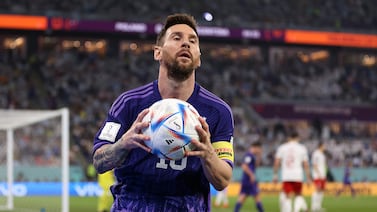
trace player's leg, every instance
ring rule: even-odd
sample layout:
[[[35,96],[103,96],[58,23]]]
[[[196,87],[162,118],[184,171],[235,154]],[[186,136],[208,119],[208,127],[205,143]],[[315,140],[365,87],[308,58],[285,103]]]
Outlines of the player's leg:
[[[260,193],[258,182],[255,182],[252,187],[251,195],[254,197],[255,205],[255,206],[258,211],[259,212],[263,212],[264,210],[261,200],[259,193]]]
[[[224,207],[227,207],[229,203],[228,202],[227,191],[225,190],[221,191],[219,191],[216,196],[215,203],[215,207],[219,207],[223,204]]]
[[[281,212],[292,212],[292,193],[286,194],[288,193],[282,192],[283,194],[283,199],[281,207]]]
[[[254,195],[255,206],[258,212],[264,212],[263,203],[262,205],[261,199],[259,194],[255,194],[257,195]]]
[[[110,190],[110,187],[115,183],[114,181],[114,177],[113,172],[110,171],[103,174],[98,175],[98,183],[101,188],[103,192],[102,193],[99,197],[98,199],[97,210],[99,212],[109,212],[113,203],[114,200],[112,194]]]
[[[327,179],[321,179],[321,182],[319,187],[318,198],[318,202],[320,212],[322,210],[323,210],[322,204],[324,195],[326,180]]]
[[[291,212],[292,210],[292,200],[293,188],[291,184],[291,182],[283,182],[283,190],[280,194],[279,196],[280,210],[282,212]]]
[[[219,207],[221,204],[223,197],[223,191],[218,191],[216,195],[214,206],[217,207]]]
[[[286,201],[287,196],[286,195],[284,192],[280,192],[279,197],[279,206],[281,210],[281,212],[283,212],[284,205]]]
[[[300,182],[294,182],[293,184],[292,182],[293,190],[294,194],[293,209],[294,212],[307,211],[308,209],[308,208],[307,204],[305,200],[301,194],[302,190],[302,183]]]
[[[229,206],[229,202],[227,190],[225,192],[224,190],[223,201],[223,207],[228,208]]]
[[[245,201],[247,197],[247,194],[243,192],[242,191],[239,195],[239,196],[237,200],[237,202],[234,209],[234,212],[239,212],[242,207],[242,206]]]
[[[319,211],[321,208],[322,197],[323,197],[322,183],[320,179],[314,179],[314,184],[315,188],[313,194],[312,192],[311,201],[311,210],[314,211]]]
[[[319,210],[319,200],[318,202],[319,198],[319,193],[317,188],[316,187],[313,193],[312,192],[311,201],[311,209],[313,212]]]
[[[298,195],[294,197],[294,201],[293,206],[294,204],[294,210],[292,211],[297,212],[304,211],[308,211],[308,207],[306,202],[303,196],[302,195]]]
[[[349,183],[348,186],[350,189],[352,197],[355,197],[356,196],[356,192],[352,185],[352,183]]]
[[[345,189],[346,185],[344,184],[341,185],[343,186],[339,187],[341,188],[337,190],[336,195],[337,196],[339,196],[342,192],[343,194],[343,192]]]

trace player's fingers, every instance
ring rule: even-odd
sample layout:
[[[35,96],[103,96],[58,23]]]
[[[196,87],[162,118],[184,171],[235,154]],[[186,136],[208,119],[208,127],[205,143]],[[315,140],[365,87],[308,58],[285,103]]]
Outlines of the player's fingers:
[[[185,151],[185,156],[188,157],[192,156],[203,157],[203,151],[198,151],[194,150],[196,151]]]
[[[195,146],[195,150],[202,150],[204,146],[201,142],[195,139],[192,139],[191,142],[191,144]]]
[[[134,144],[139,147],[148,152],[152,152],[150,151],[152,150],[143,143],[137,142],[135,140]]]
[[[147,122],[139,122],[135,124],[134,127],[134,132],[137,133],[141,133],[141,131],[149,126],[149,123]]]
[[[210,136],[209,132],[205,131],[202,127],[198,125],[198,126],[195,127],[196,131],[197,131],[201,142],[207,144],[211,143],[210,142]]]
[[[208,133],[209,133],[209,127],[208,123],[207,123],[205,118],[204,117],[200,117],[198,118],[200,123],[201,123],[203,129]]]
[[[132,140],[136,141],[137,142],[143,142],[149,140],[150,140],[150,136],[149,135],[141,134],[136,134],[134,135]]]

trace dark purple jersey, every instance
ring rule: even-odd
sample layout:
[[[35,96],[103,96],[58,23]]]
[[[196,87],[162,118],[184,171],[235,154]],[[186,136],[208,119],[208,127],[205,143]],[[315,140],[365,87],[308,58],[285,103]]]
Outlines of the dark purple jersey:
[[[176,161],[170,161],[158,158],[158,157],[139,148],[132,150],[127,157],[123,164],[115,169],[115,174],[118,184],[112,188],[113,195],[128,193],[144,196],[148,195],[161,197],[166,196],[179,198],[185,196],[195,197],[200,196],[201,198],[196,201],[189,200],[194,204],[204,203],[209,209],[210,199],[209,194],[210,189],[208,181],[204,175],[199,157],[189,157]],[[93,153],[102,145],[115,142],[128,130],[140,112],[146,108],[150,107],[153,103],[162,99],[158,89],[158,83],[155,81],[146,85],[126,92],[119,96],[113,104],[103,125],[96,135],[94,142]],[[216,96],[199,85],[195,84],[194,92],[187,101],[195,107],[201,116],[206,118],[211,134],[211,141],[220,158],[224,159],[233,167],[233,149],[232,141],[234,125],[232,113],[230,108],[226,103]]]
[[[249,195],[254,196],[258,194],[259,192],[258,182],[257,181],[251,182],[250,179],[249,175],[246,174],[246,172],[243,172],[241,184],[241,188],[240,193]],[[250,152],[247,152],[244,157],[243,160],[243,164],[244,164],[254,173],[252,174],[256,174],[256,159],[254,155]]]
[[[344,184],[351,184],[351,168],[349,167],[345,167],[343,181]]]
[[[243,160],[243,164],[246,164],[251,171],[255,174],[256,168],[256,159],[254,155],[250,152],[247,152],[244,157]],[[244,172],[243,173],[242,180],[242,184],[251,184],[249,176]]]

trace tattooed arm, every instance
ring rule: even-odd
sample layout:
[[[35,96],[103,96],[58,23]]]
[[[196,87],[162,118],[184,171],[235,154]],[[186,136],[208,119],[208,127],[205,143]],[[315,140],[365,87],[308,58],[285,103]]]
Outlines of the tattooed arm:
[[[142,121],[144,117],[148,112],[148,110],[143,110],[138,116],[133,124],[127,132],[123,134],[121,138],[116,142],[112,144],[106,144],[102,146],[96,150],[93,156],[93,164],[96,169],[98,173],[103,173],[112,169],[122,164],[131,150],[138,147],[142,148],[147,151],[151,151],[144,145],[144,141],[149,140],[149,136],[141,134],[142,129],[148,127],[149,123]]]
[[[117,143],[104,145],[98,149],[95,153],[93,157],[93,164],[96,169],[98,173],[103,173],[112,169],[118,166],[123,163],[129,152],[130,151],[122,148],[118,145],[119,140]]]

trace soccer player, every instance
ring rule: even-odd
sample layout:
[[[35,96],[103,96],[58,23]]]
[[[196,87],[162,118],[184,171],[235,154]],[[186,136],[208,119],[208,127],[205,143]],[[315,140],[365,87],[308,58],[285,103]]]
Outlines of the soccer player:
[[[304,172],[308,183],[311,182],[309,166],[308,152],[306,147],[299,143],[299,136],[295,129],[289,129],[287,135],[287,142],[279,146],[275,155],[274,168],[274,174],[273,181],[277,183],[279,167],[281,166],[281,173],[282,187],[283,191],[280,195],[280,208],[281,212],[292,212],[292,198],[293,200],[293,211],[298,212],[302,210],[307,211],[308,207],[305,200],[301,194],[302,190],[302,186],[304,179]]]
[[[248,151],[245,155],[243,161],[242,168],[243,172],[240,192],[234,211],[239,212],[243,204],[248,196],[253,196],[255,202],[255,206],[259,212],[263,212],[264,211],[262,203],[260,199],[259,192],[258,183],[256,177],[256,168],[259,163],[261,156],[262,148],[262,144],[259,142],[254,142],[251,146]]]
[[[201,65],[199,39],[194,18],[186,14],[175,14],[168,16],[158,36],[154,50],[154,59],[159,62],[158,79],[146,85],[127,91],[119,96],[112,105],[102,126],[95,136],[93,150],[93,163],[100,174],[114,168],[117,182],[111,189],[115,199],[111,211],[210,211],[211,204],[210,191],[210,183],[217,190],[224,190],[231,181],[233,162],[233,137],[234,125],[233,116],[229,105],[196,82],[196,69]],[[147,108],[155,102],[166,98],[177,98],[188,102],[194,106],[200,114],[199,120],[202,125],[196,127],[200,139],[191,141],[197,149],[186,153],[186,157],[178,161],[161,159],[150,153],[150,149],[144,145],[144,141],[149,140],[149,136],[142,134],[142,130],[148,127],[149,123],[141,121],[148,112]]]
[[[101,188],[103,192],[99,197],[97,207],[97,211],[100,212],[109,212],[113,202],[113,197],[110,190],[110,188],[115,182],[113,169],[102,174],[98,174],[98,183]]]
[[[352,161],[348,161],[344,170],[343,184],[341,189],[339,189],[336,195],[337,196],[341,195],[340,194],[348,189],[351,191],[351,194],[354,198],[356,194],[356,192],[352,185],[351,177]]]
[[[326,157],[324,152],[325,150],[325,146],[323,142],[320,142],[317,149],[313,152],[311,159],[312,165],[312,175],[315,188],[311,198],[311,208],[312,212],[323,211],[322,207],[322,203],[324,192],[326,180]]]
[[[214,204],[215,207],[220,207],[222,206],[224,208],[228,208],[229,206],[228,191],[228,187],[226,187],[226,188],[222,190],[217,192]]]

